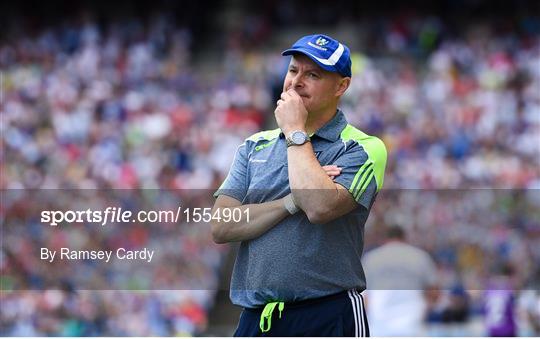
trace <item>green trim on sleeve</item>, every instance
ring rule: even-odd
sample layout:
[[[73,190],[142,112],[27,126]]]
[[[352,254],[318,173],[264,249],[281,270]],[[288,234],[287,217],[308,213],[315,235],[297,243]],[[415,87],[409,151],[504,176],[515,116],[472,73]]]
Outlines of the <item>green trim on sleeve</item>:
[[[352,140],[361,145],[369,157],[356,174],[350,187],[348,192],[352,193],[357,201],[367,188],[372,178],[375,178],[377,186],[377,192],[382,188],[384,180],[384,175],[387,159],[387,153],[385,145],[379,138],[368,135],[349,124],[341,132],[340,138],[345,142]]]
[[[351,185],[351,194],[354,190],[356,192],[359,183],[364,181],[365,177],[367,174],[369,169],[373,167],[373,162],[367,161],[359,170],[356,174]],[[373,170],[371,170],[372,174]]]
[[[269,141],[277,138],[281,132],[281,128],[276,128],[278,129],[262,131],[254,134],[247,138],[246,141],[252,141],[256,142],[260,140],[267,140]]]
[[[356,199],[358,201],[369,185],[374,176],[374,173],[372,172],[371,171],[367,178],[360,187],[360,189],[357,193],[356,191],[355,201]]]

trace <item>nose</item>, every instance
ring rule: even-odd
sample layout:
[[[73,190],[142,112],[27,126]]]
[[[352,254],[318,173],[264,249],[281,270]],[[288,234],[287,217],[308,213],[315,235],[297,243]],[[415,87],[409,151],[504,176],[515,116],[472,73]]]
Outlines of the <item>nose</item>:
[[[302,76],[300,72],[298,72],[291,80],[291,88],[296,89],[294,90],[299,89],[304,87],[303,81],[302,80]]]

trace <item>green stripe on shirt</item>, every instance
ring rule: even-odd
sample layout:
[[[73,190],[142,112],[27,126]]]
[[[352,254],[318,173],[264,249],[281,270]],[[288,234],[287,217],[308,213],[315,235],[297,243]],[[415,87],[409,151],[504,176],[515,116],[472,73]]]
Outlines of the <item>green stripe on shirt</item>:
[[[358,193],[357,200],[365,190],[371,180],[370,175],[366,177],[368,180],[361,180],[366,178],[365,170],[372,164],[373,176],[375,178],[377,187],[377,192],[382,188],[384,180],[384,172],[386,165],[387,157],[387,153],[385,145],[379,138],[368,135],[348,123],[341,133],[340,137],[345,142],[352,140],[356,142],[361,146],[367,154],[368,158],[365,163],[360,168],[354,177],[353,182],[349,190],[352,193]],[[359,193],[356,189],[356,185],[357,187],[360,180]]]

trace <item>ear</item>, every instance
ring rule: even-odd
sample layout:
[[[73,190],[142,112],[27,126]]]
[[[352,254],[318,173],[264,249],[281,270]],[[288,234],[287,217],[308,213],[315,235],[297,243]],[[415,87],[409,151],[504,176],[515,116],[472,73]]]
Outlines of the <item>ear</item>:
[[[348,88],[349,87],[351,82],[351,78],[349,77],[343,77],[338,80],[337,89],[335,94],[337,97],[341,97]]]

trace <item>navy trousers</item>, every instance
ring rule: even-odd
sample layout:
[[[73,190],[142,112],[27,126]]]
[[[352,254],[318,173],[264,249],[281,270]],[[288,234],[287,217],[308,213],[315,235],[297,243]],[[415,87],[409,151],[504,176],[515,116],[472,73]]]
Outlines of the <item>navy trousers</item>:
[[[360,337],[369,337],[369,330],[363,298],[356,290],[350,290],[329,296],[292,303],[286,303],[280,318],[277,306],[272,315],[271,327],[268,332],[262,332],[260,326],[260,319],[263,308],[245,308],[241,314],[239,323],[235,333],[234,337],[281,336],[337,336]]]

